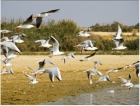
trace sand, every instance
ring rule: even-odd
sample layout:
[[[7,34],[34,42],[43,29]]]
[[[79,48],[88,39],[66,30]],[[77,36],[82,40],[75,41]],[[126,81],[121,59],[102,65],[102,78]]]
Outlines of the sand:
[[[63,60],[61,60],[63,56],[56,56],[52,58],[49,58],[45,55],[38,56],[30,55],[20,55],[12,60],[11,59],[12,66],[8,68],[12,68],[14,72],[14,75],[1,75],[1,104],[4,105],[8,104],[11,105],[36,104],[41,104],[43,103],[55,101],[62,98],[70,96],[73,96],[85,93],[95,92],[106,87],[119,85],[122,83],[118,78],[119,76],[123,77],[127,79],[128,78],[128,74],[130,73],[132,77],[132,83],[138,83],[138,78],[136,77],[135,68],[131,68],[124,70],[122,70],[116,73],[112,73],[109,75],[111,80],[116,82],[115,83],[107,82],[100,82],[100,84],[97,88],[95,85],[95,81],[98,80],[99,76],[95,76],[91,79],[93,79],[93,83],[91,86],[89,83],[89,79],[88,81],[87,75],[84,71],[88,69],[93,67],[93,61],[97,60],[101,60],[102,65],[98,65],[98,70],[102,72],[104,74],[110,69],[118,68],[121,67],[125,67],[125,66],[134,62],[138,61],[139,57],[139,55],[96,55],[93,57],[91,57],[89,61],[80,62],[79,60],[88,55],[75,55],[75,58],[71,58],[66,60],[66,64],[64,64]],[[53,82],[50,81],[47,74],[45,73],[40,76],[37,77],[38,83],[33,85],[28,83],[30,82],[28,78],[23,74],[23,71],[28,73],[32,75],[30,69],[29,71],[28,66],[29,66],[37,70],[38,66],[37,62],[42,59],[43,59],[45,58],[51,61],[61,70],[62,80],[60,83],[55,77],[55,81]],[[45,68],[50,67],[55,67],[51,65],[46,63]],[[8,79],[8,81],[5,80]]]

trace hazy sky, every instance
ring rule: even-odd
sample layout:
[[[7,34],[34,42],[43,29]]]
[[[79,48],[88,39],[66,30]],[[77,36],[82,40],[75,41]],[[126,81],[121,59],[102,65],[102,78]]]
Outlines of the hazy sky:
[[[78,26],[83,27],[88,27],[97,23],[101,24],[104,23],[111,23],[115,21],[117,21],[125,25],[134,25],[138,23],[139,21],[139,1],[1,1],[1,17],[5,17],[8,19],[15,18],[13,19],[23,18],[24,20],[30,16],[31,14],[35,15],[39,13],[48,11],[54,9],[60,9],[57,13],[51,14],[52,15],[43,19],[44,22],[48,20],[49,19],[54,19],[57,21],[64,19],[71,20],[72,20],[77,23]]]

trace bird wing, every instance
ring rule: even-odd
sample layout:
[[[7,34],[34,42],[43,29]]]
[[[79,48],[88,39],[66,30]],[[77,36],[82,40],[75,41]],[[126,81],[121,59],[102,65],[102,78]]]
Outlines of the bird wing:
[[[34,72],[36,72],[36,70],[28,66],[28,68]]]
[[[113,39],[114,44],[115,42],[116,47],[120,46],[119,45],[119,41]]]
[[[118,24],[118,28],[117,37],[120,36],[121,36],[122,30]]]
[[[53,36],[49,37],[52,39],[50,39],[53,43],[53,52],[58,51],[59,51],[59,43]]]
[[[131,75],[129,74],[127,82],[128,83],[132,82],[131,81]]]
[[[1,42],[1,46],[2,45],[6,46],[18,52],[20,52],[20,51],[17,46],[13,43],[12,42],[8,42],[4,41],[5,42]]]
[[[42,21],[42,17],[37,17],[36,20],[36,26],[39,30],[41,27]]]
[[[44,61],[50,64],[55,65],[54,63],[49,60],[46,60]]]
[[[42,40],[44,39],[40,40],[36,40],[35,43],[38,43],[39,42],[43,45],[46,41],[47,40]]]
[[[127,80],[121,77],[118,78],[122,80],[121,81],[125,84],[127,83]]]
[[[26,73],[24,73],[25,76],[29,78],[30,81],[33,81],[34,79],[34,78]]]
[[[49,80],[50,78],[51,82],[54,82],[54,75],[51,73],[47,74],[49,75]]]
[[[120,39],[119,44],[119,46],[123,46],[124,40],[125,39]]]
[[[41,14],[48,13],[53,13],[58,11],[59,10],[61,9],[53,9],[55,10],[51,10],[46,12],[42,12]]]
[[[84,58],[88,58],[91,57],[95,55],[97,51],[96,51],[90,55]]]
[[[33,13],[31,16],[26,19],[27,20],[23,22],[22,25],[30,24],[33,20]]]

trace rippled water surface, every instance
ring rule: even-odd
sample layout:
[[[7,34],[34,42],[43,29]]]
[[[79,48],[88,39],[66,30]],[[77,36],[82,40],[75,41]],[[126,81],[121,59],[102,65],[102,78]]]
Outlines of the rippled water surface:
[[[74,96],[61,99],[55,102],[48,102],[44,104],[47,105],[139,105],[139,89],[137,88],[131,88],[130,90],[127,88],[119,86],[117,86],[115,87],[105,88],[101,90],[100,90],[97,92],[91,93],[81,94],[77,96]],[[114,90],[114,93],[111,93],[107,91],[112,91],[110,90]]]

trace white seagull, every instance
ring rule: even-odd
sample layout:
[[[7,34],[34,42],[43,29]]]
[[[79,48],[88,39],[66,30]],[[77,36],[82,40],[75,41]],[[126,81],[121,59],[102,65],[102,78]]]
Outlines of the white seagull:
[[[28,29],[35,27],[34,26],[30,24],[33,22],[33,15],[32,15],[25,20],[27,21],[25,21],[20,25],[16,27],[16,31],[17,30],[21,28]]]
[[[53,43],[53,48],[50,49],[51,53],[52,52],[49,56],[51,59],[51,57],[56,55],[60,55],[64,54],[64,52],[60,52],[59,49],[59,42],[52,36],[49,37],[52,39],[50,39]]]
[[[125,84],[121,84],[121,86],[132,86],[133,84],[131,82],[131,77],[130,73],[127,80],[121,77],[118,78],[122,80],[121,81]]]
[[[0,74],[14,74],[12,68],[8,69],[9,70],[6,69],[2,70],[2,72]]]
[[[50,37],[46,40],[42,39],[40,40],[36,40],[35,43],[41,42],[40,43],[42,44],[38,47],[44,47],[49,48],[53,45],[49,44],[50,38]]]
[[[6,61],[8,59],[12,59],[16,57],[18,55],[14,55],[14,52],[16,52],[12,49],[6,46],[1,45],[1,49],[3,53],[6,58],[4,61]]]
[[[36,26],[39,30],[40,29],[42,22],[42,18],[45,17],[46,17],[50,15],[50,13],[54,13],[58,11],[59,10],[61,9],[54,9],[56,10],[52,10],[45,12],[43,12],[39,14],[38,14],[33,18],[36,18]]]
[[[91,35],[87,32],[90,32],[90,28],[86,28],[88,29],[81,31],[76,34],[77,37],[89,37]]]
[[[24,73],[25,76],[29,78],[30,82],[29,84],[35,84],[39,82],[36,80],[36,75],[35,73],[35,77],[33,77],[29,75],[26,73]]]
[[[87,72],[88,79],[90,80],[90,84],[92,84],[92,76],[97,75],[102,76],[103,74],[99,71],[98,71],[96,67],[97,67],[97,63],[98,64],[102,65],[100,61],[94,61],[94,68],[91,68],[85,71],[86,72]]]
[[[120,67],[120,68],[108,70],[106,73],[108,74],[113,73],[115,73],[122,69],[124,70],[125,68],[124,67]]]
[[[60,82],[62,79],[60,72],[60,69],[57,67],[50,67],[52,68],[47,68],[40,70],[39,71],[39,72],[48,73],[49,77],[52,83],[53,81],[54,83],[54,77],[56,77]]]
[[[120,41],[114,40],[113,39],[114,44],[115,42],[116,48],[112,48],[112,50],[123,50],[127,48],[128,47],[124,46],[123,47],[124,39],[120,39]]]
[[[108,75],[103,75],[97,80],[99,81],[96,81],[95,85],[98,86],[99,84],[99,82],[104,81],[108,81],[112,82],[109,77]]]
[[[66,56],[62,57],[62,61],[63,59],[65,64],[66,63],[66,59],[73,58],[74,58],[74,54],[72,53],[68,53]]]
[[[23,43],[24,41],[20,38],[27,36],[23,33],[19,35],[10,36],[12,37],[9,38],[13,41],[11,42],[18,43]]]
[[[88,56],[86,56],[86,57],[79,60],[79,61],[83,62],[81,61],[87,61],[91,59],[89,58],[95,55],[97,51],[95,51],[95,52]]]
[[[39,68],[37,70],[32,68],[28,66],[29,69],[33,71],[34,74],[42,74],[43,72],[39,70],[42,70],[45,65],[46,62],[53,65],[56,65],[49,60],[44,59],[42,59],[44,60],[39,60],[41,61],[37,62],[39,64]]]

